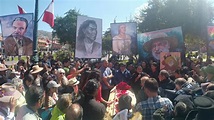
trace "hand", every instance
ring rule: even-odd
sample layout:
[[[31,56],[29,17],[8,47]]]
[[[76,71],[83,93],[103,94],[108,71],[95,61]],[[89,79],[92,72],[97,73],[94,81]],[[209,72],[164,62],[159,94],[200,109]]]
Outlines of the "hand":
[[[110,89],[111,89],[115,87],[111,85],[107,87],[109,88]]]
[[[110,106],[113,102],[114,104],[114,100],[110,100],[112,101],[107,101],[107,106]]]
[[[88,64],[85,64],[83,67],[84,69],[88,67]]]
[[[15,98],[13,97],[11,97],[9,102],[10,108],[10,112],[14,112],[15,111],[16,103],[17,105]]]

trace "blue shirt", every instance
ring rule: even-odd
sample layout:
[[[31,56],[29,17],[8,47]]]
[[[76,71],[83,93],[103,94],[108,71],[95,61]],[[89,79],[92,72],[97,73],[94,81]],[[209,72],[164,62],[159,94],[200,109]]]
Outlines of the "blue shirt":
[[[167,98],[163,98],[159,96],[155,96],[157,97],[153,97],[149,98],[145,101],[143,101],[137,104],[136,106],[136,110],[140,112],[141,112],[142,116],[143,116],[143,120],[153,120],[153,113],[159,108],[166,107],[167,109],[167,113],[170,114],[173,112],[173,105],[171,101]]]
[[[110,68],[108,67],[104,68],[106,67],[101,66],[100,69],[102,76],[103,77],[107,77],[112,74],[112,72]],[[102,89],[104,90],[109,89],[103,81],[102,79],[101,81]],[[111,85],[111,78],[109,81],[108,79],[108,83]]]

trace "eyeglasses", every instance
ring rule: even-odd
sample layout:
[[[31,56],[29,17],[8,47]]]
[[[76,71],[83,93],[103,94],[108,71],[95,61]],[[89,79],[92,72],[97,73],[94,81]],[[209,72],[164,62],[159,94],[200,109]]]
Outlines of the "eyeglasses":
[[[62,74],[66,74],[64,73],[59,73]]]

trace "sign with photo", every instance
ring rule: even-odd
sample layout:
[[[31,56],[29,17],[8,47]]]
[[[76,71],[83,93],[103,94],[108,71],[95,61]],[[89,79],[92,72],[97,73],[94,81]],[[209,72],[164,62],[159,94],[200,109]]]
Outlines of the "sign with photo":
[[[113,54],[128,55],[136,54],[137,46],[137,27],[136,29],[137,24],[133,22],[128,22],[126,23],[113,23],[111,24],[111,28],[112,44]]]
[[[138,34],[137,38],[138,42],[138,47],[139,55],[140,59],[143,59],[147,61],[152,60],[156,61],[160,61],[160,54],[163,52],[181,52],[181,54],[184,54],[184,44],[182,32],[181,27],[174,27],[176,28],[172,28],[155,31],[144,33]]]
[[[33,24],[33,13],[27,13],[25,14],[16,14],[4,16],[0,16],[0,20],[3,38],[3,44],[4,42],[3,48],[7,56],[26,55],[32,55],[33,53],[33,29],[34,25]]]
[[[100,19],[83,16],[78,16],[77,19],[77,23],[76,40],[75,57],[78,58],[101,58],[102,54],[102,20]]]
[[[162,52],[160,55],[160,70],[164,70],[163,69],[168,71],[169,73],[173,73],[176,69],[181,68],[181,56],[180,52]]]

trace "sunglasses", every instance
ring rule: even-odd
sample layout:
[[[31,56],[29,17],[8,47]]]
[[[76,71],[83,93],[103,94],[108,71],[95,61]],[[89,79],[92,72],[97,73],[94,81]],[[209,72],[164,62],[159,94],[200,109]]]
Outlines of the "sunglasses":
[[[59,73],[62,74],[66,74],[64,73]]]

